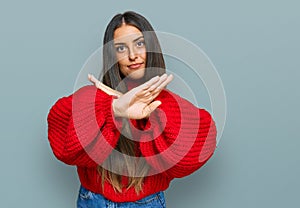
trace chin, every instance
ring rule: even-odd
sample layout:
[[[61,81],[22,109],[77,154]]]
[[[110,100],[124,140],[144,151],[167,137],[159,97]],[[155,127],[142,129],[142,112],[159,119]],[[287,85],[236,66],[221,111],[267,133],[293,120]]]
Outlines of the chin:
[[[133,72],[128,75],[128,78],[132,79],[136,79],[134,80],[139,79],[140,79],[144,77],[145,73],[145,69],[140,69],[142,70],[138,70]]]

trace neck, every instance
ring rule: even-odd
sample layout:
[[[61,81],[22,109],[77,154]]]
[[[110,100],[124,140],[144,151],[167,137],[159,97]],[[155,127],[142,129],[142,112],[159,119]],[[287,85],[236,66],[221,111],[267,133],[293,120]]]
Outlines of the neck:
[[[128,78],[123,81],[126,83],[128,90],[128,91],[131,90],[131,89],[136,87],[144,83],[145,82],[143,78],[139,79],[132,79]]]

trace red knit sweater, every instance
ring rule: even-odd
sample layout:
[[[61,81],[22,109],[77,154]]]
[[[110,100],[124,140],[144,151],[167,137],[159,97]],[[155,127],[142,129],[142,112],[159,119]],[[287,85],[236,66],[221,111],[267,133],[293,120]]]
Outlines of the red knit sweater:
[[[144,178],[143,187],[143,191],[138,196],[133,188],[124,189],[122,193],[116,193],[111,185],[106,181],[102,190],[101,179],[96,167],[103,162],[108,156],[116,145],[120,135],[119,128],[121,124],[120,120],[113,117],[111,106],[113,97],[107,94],[93,86],[85,86],[78,90],[73,94],[67,97],[60,98],[49,111],[48,118],[48,136],[54,155],[60,160],[69,165],[76,165],[81,184],[86,188],[93,192],[102,194],[105,197],[116,202],[122,202],[135,201],[153,193],[167,189],[171,180],[189,175],[201,167],[212,155],[216,146],[216,129],[215,124],[208,112],[203,109],[199,109],[186,100],[167,90],[163,90],[156,99],[161,101],[162,103],[151,115],[146,124],[139,128],[143,131],[138,131],[132,130],[133,138],[139,138],[138,144],[140,152],[152,169],[153,174]],[[136,126],[141,121],[131,120]],[[127,181],[127,177],[123,176],[123,180]]]

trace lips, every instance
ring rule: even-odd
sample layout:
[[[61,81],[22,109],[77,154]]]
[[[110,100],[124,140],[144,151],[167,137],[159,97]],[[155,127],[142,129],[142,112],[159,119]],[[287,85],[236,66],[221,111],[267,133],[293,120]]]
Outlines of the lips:
[[[128,68],[133,69],[137,69],[141,67],[143,63],[138,63],[134,64],[128,65]]]

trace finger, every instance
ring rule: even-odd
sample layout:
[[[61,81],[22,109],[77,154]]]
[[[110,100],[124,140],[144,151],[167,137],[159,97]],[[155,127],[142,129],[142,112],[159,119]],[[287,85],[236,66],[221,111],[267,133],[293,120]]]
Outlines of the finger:
[[[102,90],[105,90],[110,91],[111,87],[110,89],[109,87],[105,85],[93,76],[94,75],[88,74],[88,79],[96,85],[96,87]]]
[[[107,86],[94,77],[93,75],[89,74],[88,75],[88,79],[92,82],[93,82],[96,87],[101,90],[110,95],[113,95],[119,97],[124,94],[122,94],[122,93]]]
[[[148,81],[138,87],[139,90],[146,90],[154,84],[158,82],[160,79],[160,77],[158,76],[156,76],[152,78]]]
[[[114,94],[113,95],[118,97],[118,98],[122,96],[123,94],[122,93],[118,91],[114,91]]]
[[[95,84],[100,81],[96,79],[92,74],[88,74],[88,79],[93,83]]]
[[[163,75],[157,79],[157,77],[152,78],[152,79],[140,86],[140,89],[136,89],[139,91],[134,94],[138,97],[151,96],[151,91],[153,91],[165,81],[168,77],[165,73],[164,75]]]
[[[114,90],[115,96],[119,97],[123,95],[124,94],[118,91]]]
[[[157,109],[158,106],[161,105],[161,101],[156,101],[152,102],[152,103],[148,105],[147,110],[147,116],[151,116],[150,115],[155,109]]]
[[[166,84],[168,84],[172,81],[173,77],[173,75],[169,75],[165,74],[161,76],[159,81],[154,84],[150,87],[149,88],[147,91],[151,92],[152,94],[158,92],[156,91],[160,91],[168,85]]]
[[[135,98],[136,98],[142,101],[142,102],[149,103],[154,100],[165,87],[168,84],[172,81],[173,77],[173,75],[169,75],[165,74],[161,76],[158,81],[154,82],[152,82],[152,84],[149,88],[145,89],[145,88],[142,90],[136,93],[135,94]]]
[[[148,97],[151,97],[153,101],[160,93],[167,85],[168,84],[173,80],[173,75],[169,75],[167,79],[159,86],[153,91],[149,93]]]
[[[151,95],[152,96],[143,97],[139,99],[139,102],[145,103],[146,104],[150,104],[154,99],[155,98]]]
[[[151,97],[152,101],[153,100],[159,95],[162,90],[158,90],[160,91],[156,90],[158,91],[152,92]],[[149,97],[150,97],[150,96],[149,95]]]
[[[154,90],[150,91],[145,91],[147,92],[143,95],[146,97],[152,97],[153,99],[158,96],[161,91],[173,80],[173,75],[168,75],[170,76],[165,75],[165,77],[159,81],[159,82],[155,84],[156,88]]]
[[[167,85],[166,84],[170,82],[170,77],[173,77],[171,76],[172,75],[168,76],[165,74],[160,77],[158,76],[154,77],[145,83],[129,91],[131,92],[128,93],[133,94],[132,96],[131,103],[135,102],[138,100],[145,103],[151,103],[154,99],[154,98],[158,96],[159,92],[164,88],[162,87]],[[153,90],[151,89],[155,89],[160,86],[163,86],[159,89],[161,90]],[[154,86],[150,89],[152,90],[149,90],[150,87]]]
[[[88,74],[88,79],[99,89],[103,90],[104,92],[105,84],[104,86],[100,84],[102,83],[92,75],[90,74]]]
[[[138,98],[142,99],[143,98],[150,96],[151,96],[151,92],[150,92],[146,90],[140,90],[142,91],[137,91],[139,92],[135,93],[135,97]]]
[[[160,78],[159,81],[151,85],[148,89],[149,91],[153,91],[154,90],[159,86],[168,78],[167,74],[163,74]]]
[[[109,87],[101,82],[98,83],[99,88],[105,92],[110,95],[113,95],[119,97],[123,95],[122,93]]]
[[[170,74],[164,81],[160,83],[160,84],[156,89],[156,91],[160,91],[166,87],[173,79],[174,78],[172,74]]]

